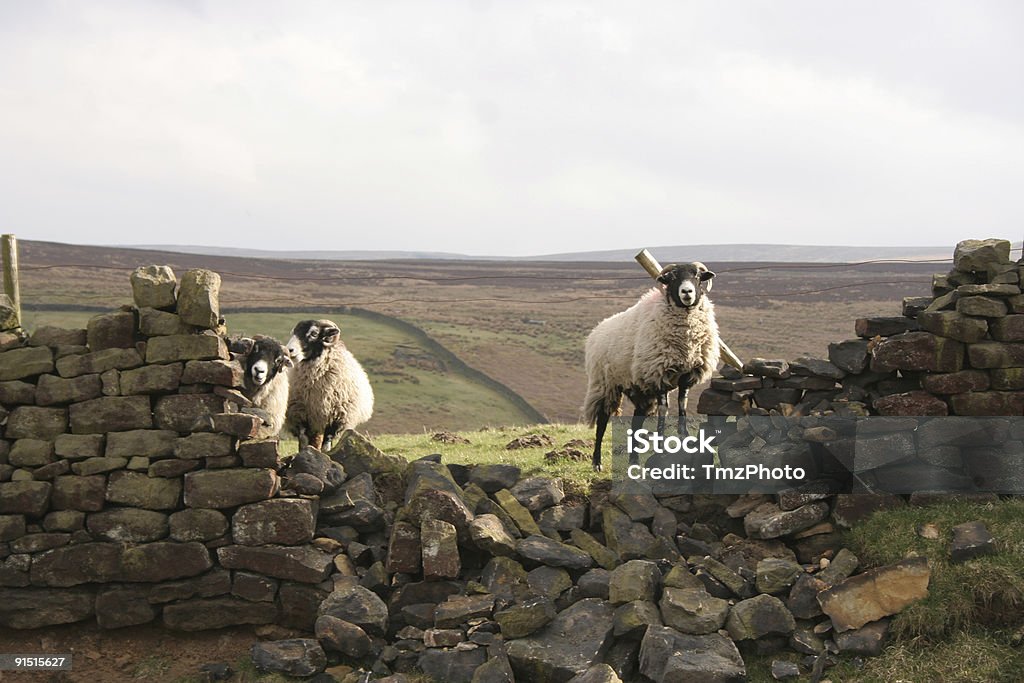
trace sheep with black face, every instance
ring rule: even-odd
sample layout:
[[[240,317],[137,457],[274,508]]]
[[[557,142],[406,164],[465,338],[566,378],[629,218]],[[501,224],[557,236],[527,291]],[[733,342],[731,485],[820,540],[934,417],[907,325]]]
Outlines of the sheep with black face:
[[[712,302],[707,296],[715,274],[700,262],[668,265],[657,277],[659,285],[649,290],[631,307],[602,321],[592,331],[586,340],[585,357],[588,385],[583,411],[585,419],[596,428],[593,464],[595,469],[601,469],[601,445],[610,416],[618,414],[624,393],[634,405],[633,428],[640,428],[656,406],[661,417],[666,409],[668,392],[679,388],[679,431],[685,430],[685,412],[688,392],[691,387],[710,378],[717,366],[719,358],[719,335]]]
[[[284,426],[288,406],[289,390],[289,369],[293,366],[286,349],[281,343],[270,337],[259,335],[236,341],[238,349],[244,354],[242,358],[245,374],[242,393],[249,399],[264,421],[255,438],[270,438],[277,437]]]
[[[374,399],[373,392],[366,372],[341,340],[339,325],[329,320],[306,320],[297,323],[286,348],[294,364],[291,374],[291,387],[286,424],[289,430],[299,438],[300,448],[310,445],[321,450],[329,450],[336,435],[368,421],[372,415]]]

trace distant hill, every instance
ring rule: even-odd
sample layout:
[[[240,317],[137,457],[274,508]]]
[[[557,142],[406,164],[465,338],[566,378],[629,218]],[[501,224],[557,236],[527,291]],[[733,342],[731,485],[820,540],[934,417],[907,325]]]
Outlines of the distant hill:
[[[953,245],[941,246],[869,247],[814,245],[746,244],[730,245],[689,245],[648,247],[661,262],[692,260],[720,262],[740,261],[747,262],[855,262],[879,259],[949,259]],[[522,257],[478,256],[454,253],[392,250],[314,251],[272,251],[236,248],[175,245],[133,245],[117,248],[164,251],[198,255],[291,260],[489,260],[516,261],[558,261],[579,262],[583,261],[618,262],[629,261],[640,248],[546,254]],[[1020,249],[1018,242],[1014,247]]]

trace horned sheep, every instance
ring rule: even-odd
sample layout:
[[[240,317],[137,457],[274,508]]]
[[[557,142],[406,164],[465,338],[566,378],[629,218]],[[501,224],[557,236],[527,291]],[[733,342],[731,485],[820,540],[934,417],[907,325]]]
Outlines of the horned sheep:
[[[291,376],[291,388],[286,427],[298,437],[300,448],[310,445],[318,449],[329,450],[336,435],[348,429],[352,429],[370,419],[373,411],[374,395],[366,372],[341,340],[339,325],[329,320],[304,320],[295,326],[287,348],[294,364]]]
[[[659,285],[649,290],[631,307],[604,320],[595,327],[586,340],[585,357],[588,385],[583,411],[587,423],[597,426],[592,461],[595,469],[601,469],[601,444],[610,417],[619,412],[623,393],[634,405],[633,427],[638,428],[657,405],[661,417],[666,409],[668,392],[678,387],[680,433],[686,429],[685,410],[689,388],[712,377],[719,361],[719,336],[712,303],[706,294],[710,291],[714,274],[701,262],[668,265],[657,277]]]
[[[262,439],[277,437],[284,426],[287,411],[289,395],[289,373],[292,363],[284,346],[273,338],[258,335],[252,338],[245,338],[232,343],[243,354],[242,359],[245,373],[242,394],[252,402],[252,407],[259,411],[264,423],[258,430],[256,437]]]

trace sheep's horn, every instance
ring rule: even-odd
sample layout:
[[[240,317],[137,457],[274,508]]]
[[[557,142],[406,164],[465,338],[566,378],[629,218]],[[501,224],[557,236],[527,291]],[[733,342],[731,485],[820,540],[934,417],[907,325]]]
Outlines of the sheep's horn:
[[[635,259],[648,273],[652,278],[657,279],[662,270],[662,266],[652,254],[646,249],[642,249],[639,253],[636,254]],[[719,342],[721,360],[737,369],[742,370],[744,364],[739,358],[720,337]]]

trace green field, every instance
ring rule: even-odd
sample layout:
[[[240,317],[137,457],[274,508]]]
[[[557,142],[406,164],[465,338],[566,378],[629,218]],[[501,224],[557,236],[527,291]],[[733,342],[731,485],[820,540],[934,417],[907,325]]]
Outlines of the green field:
[[[248,335],[265,334],[286,342],[295,323],[307,318],[329,318],[340,324],[343,340],[368,371],[375,394],[375,411],[373,419],[361,429],[371,434],[434,432],[440,430],[479,429],[486,426],[519,425],[536,421],[506,395],[460,369],[431,349],[413,334],[397,325],[392,325],[383,320],[342,313],[266,313],[240,312],[227,315],[229,332]],[[30,330],[42,325],[57,325],[65,327],[83,327],[95,313],[76,311],[25,311],[26,327]]]

